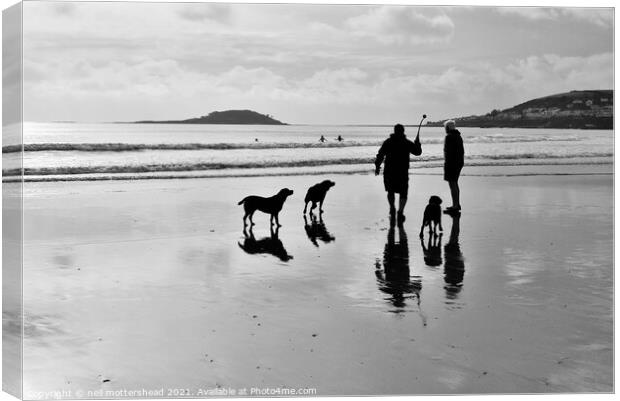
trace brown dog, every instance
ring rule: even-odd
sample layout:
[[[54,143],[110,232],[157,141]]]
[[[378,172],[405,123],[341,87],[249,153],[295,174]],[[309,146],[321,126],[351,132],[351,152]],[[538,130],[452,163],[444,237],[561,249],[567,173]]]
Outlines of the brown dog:
[[[252,226],[254,225],[252,218],[255,211],[258,210],[270,215],[270,225],[273,225],[274,221],[279,228],[280,226],[278,216],[279,213],[282,209],[284,203],[288,196],[292,195],[293,191],[287,188],[283,188],[275,195],[268,198],[257,196],[248,196],[239,202],[238,205],[242,205],[243,203],[245,214],[243,218],[244,224],[244,228],[247,224],[245,219],[249,216],[249,220]]]
[[[328,180],[326,180],[313,186],[308,189],[305,199],[305,204],[303,213],[305,214],[307,209],[308,203],[312,202],[310,213],[315,209],[318,202],[319,204],[319,210],[322,214],[323,210],[323,203],[327,192],[331,187],[335,185],[335,182]]]
[[[439,231],[443,231],[441,221],[441,214],[442,216],[441,205],[442,201],[440,197],[434,195],[429,198],[429,202],[425,209],[424,213],[423,220],[419,235],[422,237],[423,233],[424,227],[428,225],[429,229],[429,234],[435,233],[436,235],[437,230],[437,226],[439,226]]]

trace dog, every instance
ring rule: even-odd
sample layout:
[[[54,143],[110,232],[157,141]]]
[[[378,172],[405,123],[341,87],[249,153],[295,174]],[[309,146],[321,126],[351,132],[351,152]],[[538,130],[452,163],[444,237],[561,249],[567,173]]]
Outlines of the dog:
[[[439,231],[443,231],[441,221],[441,217],[442,213],[441,206],[442,201],[440,197],[434,195],[429,198],[429,202],[425,209],[423,219],[422,225],[420,231],[420,237],[422,237],[424,228],[428,225],[429,229],[429,234],[437,232],[437,226],[439,226]]]
[[[283,205],[288,196],[292,195],[294,192],[287,188],[283,188],[274,196],[267,198],[253,195],[246,197],[237,204],[242,205],[243,203],[245,213],[243,219],[244,227],[247,225],[246,218],[248,218],[252,226],[255,225],[252,218],[256,210],[266,213],[270,215],[270,226],[274,224],[274,219],[276,225],[280,227],[278,216],[283,207]]]
[[[305,216],[307,209],[308,203],[312,202],[310,213],[315,209],[319,202],[319,209],[320,213],[323,213],[323,203],[327,192],[331,187],[335,185],[335,182],[328,180],[326,180],[309,188],[307,192],[304,200],[305,204],[303,213]]]

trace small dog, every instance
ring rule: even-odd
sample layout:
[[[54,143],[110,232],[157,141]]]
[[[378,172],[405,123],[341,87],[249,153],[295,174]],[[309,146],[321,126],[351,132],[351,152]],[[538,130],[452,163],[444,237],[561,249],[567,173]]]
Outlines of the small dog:
[[[428,225],[429,229],[429,234],[437,232],[437,226],[439,226],[439,231],[443,231],[441,221],[441,217],[442,213],[441,206],[442,201],[440,197],[434,195],[429,198],[429,202],[425,209],[423,219],[422,225],[420,231],[420,238],[423,234],[424,227]]]
[[[257,196],[247,196],[237,204],[242,205],[243,203],[245,214],[243,218],[244,227],[247,225],[246,220],[249,216],[249,220],[252,226],[256,224],[252,220],[253,215],[256,210],[266,213],[270,215],[270,225],[273,225],[274,221],[278,227],[282,227],[279,223],[278,215],[282,208],[284,203],[288,196],[292,195],[293,191],[287,188],[283,188],[275,195],[268,198]]]
[[[305,204],[303,213],[306,214],[307,207],[309,202],[313,202],[309,213],[311,213],[315,208],[318,202],[319,204],[319,210],[322,214],[323,210],[323,203],[327,192],[331,187],[335,185],[335,182],[328,180],[326,180],[309,188],[305,197]]]

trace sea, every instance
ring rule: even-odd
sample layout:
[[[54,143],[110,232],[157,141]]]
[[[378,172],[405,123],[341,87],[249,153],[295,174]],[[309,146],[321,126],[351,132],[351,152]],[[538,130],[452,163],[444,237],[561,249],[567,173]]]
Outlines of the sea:
[[[379,147],[392,131],[392,126],[296,125],[270,126],[262,125],[125,124],[121,123],[48,123],[28,122],[23,125],[24,156],[23,164],[25,181],[47,181],[178,178],[336,173],[361,173],[374,171],[373,162]],[[613,163],[613,130],[487,128],[460,128],[464,142],[467,166],[562,165],[588,164],[597,165]],[[423,174],[425,169],[440,167],[443,163],[444,128],[422,126],[419,133],[424,153],[418,157],[411,156],[412,168]],[[20,146],[7,144],[6,138],[3,147],[3,181],[19,180]],[[406,134],[411,140],[417,135],[418,126],[406,127]],[[319,141],[322,135],[326,142]]]

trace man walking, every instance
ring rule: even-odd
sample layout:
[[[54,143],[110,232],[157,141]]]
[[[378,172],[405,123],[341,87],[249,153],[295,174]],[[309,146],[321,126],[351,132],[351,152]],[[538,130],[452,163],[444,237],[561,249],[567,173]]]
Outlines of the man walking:
[[[405,221],[404,210],[407,200],[408,190],[410,155],[414,153],[414,142],[410,141],[405,135],[404,125],[398,124],[394,126],[394,131],[386,141],[381,146],[375,160],[375,175],[379,175],[381,167],[381,163],[385,160],[384,173],[384,184],[390,207],[390,217],[393,218],[396,212],[395,207],[395,194],[399,193],[399,207],[397,216],[399,224]]]

